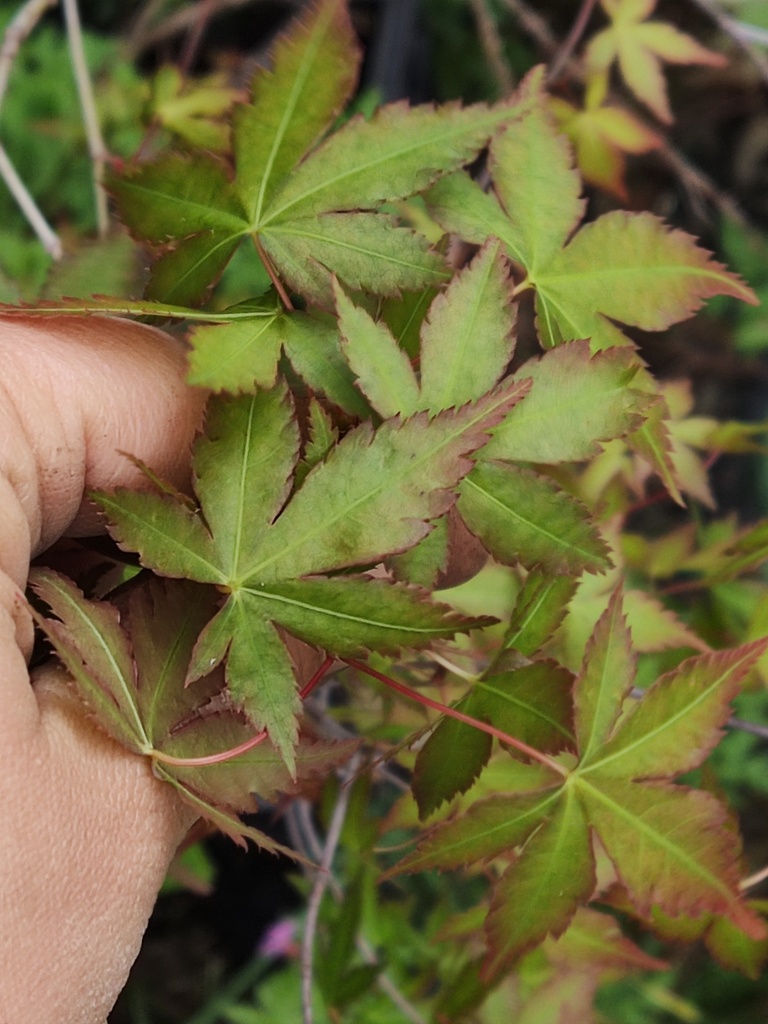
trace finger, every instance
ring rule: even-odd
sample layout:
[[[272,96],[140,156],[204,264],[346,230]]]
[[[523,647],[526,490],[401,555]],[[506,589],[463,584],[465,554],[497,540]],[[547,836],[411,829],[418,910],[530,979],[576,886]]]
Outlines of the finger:
[[[89,723],[64,683],[62,670],[46,668],[35,681],[41,711],[40,727],[21,749],[4,751],[11,764],[0,782],[6,826],[0,833],[0,854],[4,883],[0,890],[0,963],[5,964],[0,981],[0,1020],[40,1024],[104,1021],[128,974],[170,858],[194,818],[177,799],[173,790],[154,779],[147,761],[121,749]]]
[[[205,394],[187,387],[184,381],[186,367],[183,346],[162,332],[130,321],[97,317],[57,319],[0,318],[0,501],[7,527],[0,538],[0,565],[17,584],[23,585],[30,555],[43,550],[65,532],[93,532],[97,521],[83,500],[86,488],[142,484],[141,472],[120,452],[131,453],[174,482],[182,484],[188,472],[190,444],[201,417]]]

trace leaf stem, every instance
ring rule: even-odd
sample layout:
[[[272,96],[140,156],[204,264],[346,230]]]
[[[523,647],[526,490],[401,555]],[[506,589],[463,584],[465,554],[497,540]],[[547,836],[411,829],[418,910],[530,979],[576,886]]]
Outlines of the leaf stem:
[[[267,253],[266,253],[257,234],[254,234],[252,237],[259,256],[287,312],[293,312],[295,308],[292,303],[284,286],[276,272]]]
[[[192,758],[180,758],[155,750],[149,751],[149,756],[162,763],[179,767],[203,767],[223,763],[249,751],[257,746],[267,738],[268,734],[267,730],[262,730],[247,740],[235,747],[214,754]],[[303,701],[312,691],[324,676],[333,663],[334,659],[328,656],[300,692],[300,697]]]
[[[348,665],[376,679],[392,689],[423,705],[486,733],[517,750],[526,756],[537,761],[563,777],[569,776],[567,769],[535,748],[491,725],[432,699],[354,659],[343,659]]]

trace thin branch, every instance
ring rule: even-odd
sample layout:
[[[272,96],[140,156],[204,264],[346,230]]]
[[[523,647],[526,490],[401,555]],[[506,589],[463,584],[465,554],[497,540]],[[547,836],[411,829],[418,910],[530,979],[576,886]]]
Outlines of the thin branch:
[[[568,773],[563,766],[538,750],[515,737],[473,717],[432,699],[401,683],[354,659],[343,659],[352,667],[374,678],[414,701],[488,734],[507,744],[526,756],[537,761],[563,777],[567,777]]]
[[[10,191],[38,237],[45,250],[56,260],[61,259],[63,252],[62,244],[58,236],[49,225],[13,166],[4,147],[0,143],[0,176],[4,180]]]
[[[106,236],[109,225],[107,199],[103,183],[107,152],[101,130],[91,81],[84,52],[82,32],[77,0],[62,0],[70,52],[85,128],[89,154],[92,161],[98,234],[101,238]]]
[[[50,226],[16,171],[5,149],[0,144],[0,175],[33,229],[44,248],[55,259],[60,259],[64,253],[60,239]],[[47,8],[54,6],[57,0],[28,0],[13,18],[5,32],[0,50],[0,107],[4,100],[13,63],[21,45],[34,29]]]
[[[323,897],[331,879],[331,867],[340,838],[349,804],[351,790],[347,783],[357,770],[360,755],[355,754],[349,761],[345,772],[341,774],[339,793],[334,807],[324,845],[322,858],[319,865],[314,885],[308,901],[306,921],[302,941],[301,962],[302,1006],[303,1024],[313,1024],[312,993],[315,942],[320,908]]]
[[[745,891],[756,886],[767,879],[768,879],[768,866],[767,866],[747,877],[740,882],[739,887],[740,891]]]
[[[319,860],[322,856],[322,844],[315,828],[311,812],[311,804],[305,800],[296,800],[292,805],[286,818],[292,844],[310,860]],[[376,978],[376,985],[411,1024],[427,1024],[426,1020],[418,1010],[400,990],[396,984],[386,973],[382,972]],[[363,936],[355,936],[355,946],[362,959],[369,964],[378,964],[380,961],[373,947]],[[338,903],[343,902],[344,896],[343,888],[332,872],[329,872],[328,888],[334,900]]]
[[[481,44],[490,68],[496,80],[500,92],[503,97],[512,93],[515,83],[504,53],[495,17],[489,7],[487,0],[469,0],[476,23]]]
[[[551,62],[547,75],[547,79],[549,83],[557,81],[570,62],[575,49],[582,37],[596,4],[596,0],[583,0],[578,13],[569,33]]]

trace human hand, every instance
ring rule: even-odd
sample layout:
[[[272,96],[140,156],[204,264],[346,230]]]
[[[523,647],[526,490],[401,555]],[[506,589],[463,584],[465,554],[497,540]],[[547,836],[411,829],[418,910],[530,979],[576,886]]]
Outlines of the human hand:
[[[95,728],[67,689],[61,669],[48,666],[37,672],[31,688],[26,662],[32,642],[32,623],[22,596],[31,559],[64,534],[93,534],[96,520],[83,498],[86,488],[141,484],[140,471],[118,451],[130,451],[166,478],[182,486],[188,474],[189,446],[201,418],[203,395],[184,386],[184,354],[171,338],[133,322],[96,318],[0,319],[0,718],[0,806],[0,1024],[102,1024],[126,980],[170,858],[193,819],[171,789],[153,777],[147,761],[125,751]]]

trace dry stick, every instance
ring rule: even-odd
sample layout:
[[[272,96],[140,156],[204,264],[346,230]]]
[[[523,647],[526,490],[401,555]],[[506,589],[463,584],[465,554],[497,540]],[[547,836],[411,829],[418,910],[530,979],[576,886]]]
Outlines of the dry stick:
[[[319,859],[322,855],[322,846],[311,817],[311,806],[307,800],[300,800],[295,802],[291,809],[295,814],[286,819],[287,824],[292,821],[294,828],[289,828],[292,837],[300,840],[297,844],[299,851],[309,859]],[[376,985],[411,1024],[428,1024],[423,1016],[386,973],[378,973]],[[367,940],[360,936],[355,937],[355,946],[362,959],[368,964],[378,965],[380,961],[374,949]],[[329,872],[328,888],[336,903],[342,903],[344,896],[343,888],[332,872]]]
[[[101,238],[106,236],[109,225],[107,199],[103,184],[107,151],[101,131],[95,100],[84,51],[81,24],[76,0],[62,0],[70,52],[83,118],[90,157],[92,162],[98,233]]]
[[[488,5],[487,0],[469,0],[477,26],[481,44],[490,68],[496,80],[502,96],[507,96],[513,91],[515,83],[503,51],[496,21]]]
[[[22,181],[10,160],[4,147],[0,143],[0,175],[32,227],[45,250],[56,260],[61,259],[63,252],[62,244],[58,236],[49,225]]]
[[[55,259],[60,259],[63,254],[63,248],[60,240],[48,223],[16,171],[5,149],[0,144],[0,175],[33,229],[44,248]],[[13,63],[21,45],[33,30],[47,8],[54,6],[57,0],[28,0],[13,18],[5,32],[0,50],[0,107],[4,100]]]
[[[572,56],[586,28],[592,13],[596,4],[596,0],[584,0],[568,35],[557,53],[551,62],[547,75],[547,80],[551,83],[557,81],[560,76],[570,62]]]
[[[303,1024],[313,1024],[312,994],[314,947],[320,907],[323,897],[331,879],[331,867],[343,827],[350,799],[351,790],[347,783],[356,772],[360,761],[359,755],[355,753],[348,763],[345,771],[341,773],[339,793],[332,814],[315,882],[309,898],[304,932],[302,940],[301,961],[302,1007]]]

